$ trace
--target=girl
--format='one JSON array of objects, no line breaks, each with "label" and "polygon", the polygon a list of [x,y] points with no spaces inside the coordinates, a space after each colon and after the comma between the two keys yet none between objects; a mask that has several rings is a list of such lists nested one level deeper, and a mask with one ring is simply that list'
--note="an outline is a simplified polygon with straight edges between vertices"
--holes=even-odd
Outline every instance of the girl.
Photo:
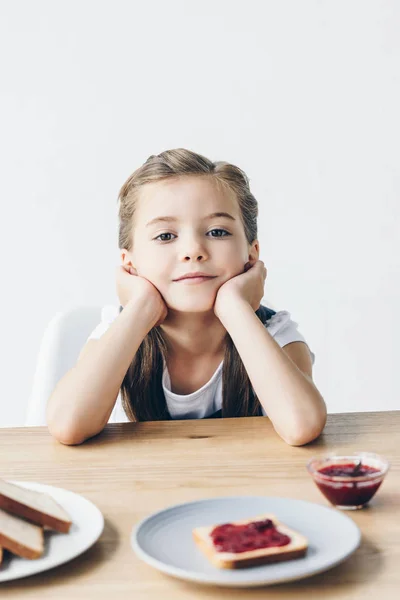
[{"label": "girl", "polygon": [[259,243],[257,239],[257,202],[250,191],[248,177],[238,167],[224,162],[215,162],[185,149],[175,149],[152,156],[128,178],[119,194],[119,244],[122,265],[117,269],[117,289],[121,307],[103,309],[102,321],[89,338],[74,368],[60,380],[48,403],[47,419],[50,432],[63,444],[78,444],[101,431],[108,422],[268,415],[277,433],[290,445],[302,445],[316,438],[322,432],[326,419],[326,404],[311,378],[314,357],[287,311],[275,312],[261,304],[267,271],[259,256]]}]

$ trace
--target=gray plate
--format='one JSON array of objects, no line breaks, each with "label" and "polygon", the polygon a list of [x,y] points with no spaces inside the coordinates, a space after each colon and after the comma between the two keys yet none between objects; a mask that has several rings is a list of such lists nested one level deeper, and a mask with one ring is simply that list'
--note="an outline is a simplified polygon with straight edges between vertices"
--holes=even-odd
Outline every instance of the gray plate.
[{"label": "gray plate", "polygon": [[[131,539],[132,546],[137,555],[148,564],[169,575],[186,580],[206,584],[234,587],[251,587],[275,584],[304,578],[324,571],[340,563],[356,550],[360,543],[361,535],[359,529],[352,519],[335,509],[304,501],[289,498],[253,496],[239,496],[208,499],[174,506],[156,513],[144,519],[133,529]],[[273,513],[282,522],[305,536],[309,543],[307,555],[303,558],[267,565],[237,570],[223,570],[213,566],[203,554],[193,540],[191,531],[196,527],[205,526],[254,517],[265,513]]]}]

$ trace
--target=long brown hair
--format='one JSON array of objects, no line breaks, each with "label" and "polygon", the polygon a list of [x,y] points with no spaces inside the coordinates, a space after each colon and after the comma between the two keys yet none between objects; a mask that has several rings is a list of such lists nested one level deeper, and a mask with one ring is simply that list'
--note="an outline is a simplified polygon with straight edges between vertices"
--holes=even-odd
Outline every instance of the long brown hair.
[{"label": "long brown hair", "polygon": [[[258,207],[256,199],[250,191],[248,176],[237,166],[221,161],[213,162],[203,156],[186,149],[172,149],[149,157],[146,162],[131,175],[122,187],[119,194],[119,248],[131,250],[133,242],[132,235],[132,226],[140,190],[147,183],[159,181],[178,176],[210,176],[219,184],[227,187],[235,193],[239,204],[245,233],[248,243],[252,244],[257,238],[257,225]],[[165,420],[170,418],[162,386],[163,358],[166,358],[166,343],[160,327],[153,327],[143,340],[125,376],[121,387],[123,408],[131,421]],[[245,368],[238,352],[231,338],[227,332],[222,377],[222,417],[254,416],[261,414],[261,405],[253,390]],[[262,305],[256,312],[261,321],[265,319]]]}]

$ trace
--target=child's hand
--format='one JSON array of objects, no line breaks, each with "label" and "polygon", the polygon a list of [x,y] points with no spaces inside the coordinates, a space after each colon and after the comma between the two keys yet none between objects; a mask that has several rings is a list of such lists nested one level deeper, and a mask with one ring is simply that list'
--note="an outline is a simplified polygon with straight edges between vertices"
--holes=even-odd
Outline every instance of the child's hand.
[{"label": "child's hand", "polygon": [[132,299],[139,300],[145,300],[146,304],[146,308],[150,309],[154,314],[157,321],[154,326],[158,326],[164,321],[168,313],[167,307],[158,289],[147,279],[138,275],[136,270],[128,266],[121,265],[117,267],[116,276],[116,282],[117,292],[120,303],[123,307]]},{"label": "child's hand", "polygon": [[255,311],[260,307],[260,303],[264,293],[264,287],[267,274],[267,269],[262,261],[258,260],[247,263],[245,267],[245,272],[234,277],[227,281],[219,288],[214,305],[214,311],[217,316],[222,313],[223,309],[231,302],[237,300],[241,300],[247,302]]}]

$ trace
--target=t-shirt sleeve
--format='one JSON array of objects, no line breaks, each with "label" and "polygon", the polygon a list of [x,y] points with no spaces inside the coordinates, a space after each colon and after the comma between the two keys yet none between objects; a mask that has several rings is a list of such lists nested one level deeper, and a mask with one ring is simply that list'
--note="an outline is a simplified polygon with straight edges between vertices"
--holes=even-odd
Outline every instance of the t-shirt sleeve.
[{"label": "t-shirt sleeve", "polygon": [[[298,328],[298,323],[291,319],[291,314],[287,311],[283,310],[277,312],[265,322],[265,326],[270,334],[282,348],[287,344],[298,341],[305,343],[309,349],[311,355],[312,363],[314,366],[315,359],[315,355],[309,347],[304,337]],[[262,412],[265,417],[266,413],[263,407]]]},{"label": "t-shirt sleeve", "polygon": [[289,312],[283,310],[275,313],[271,318],[266,321],[265,325],[270,335],[274,338],[281,348],[290,343],[298,341],[304,342],[309,349],[311,356],[313,366],[315,361],[315,355],[311,350],[301,332],[299,331],[297,322],[293,321]]}]

